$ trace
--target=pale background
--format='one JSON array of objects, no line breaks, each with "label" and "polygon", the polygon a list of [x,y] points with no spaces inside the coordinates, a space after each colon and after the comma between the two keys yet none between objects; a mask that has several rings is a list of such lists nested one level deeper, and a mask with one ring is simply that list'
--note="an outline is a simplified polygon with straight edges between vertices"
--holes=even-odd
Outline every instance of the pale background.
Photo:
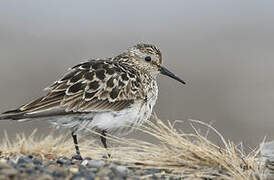
[{"label": "pale background", "polygon": [[[184,0],[172,1],[148,0],[128,1],[124,0],[106,1],[40,0],[0,0],[0,112],[16,107],[43,94],[42,89],[54,81],[71,66],[91,57],[107,57],[116,55],[128,47],[140,42],[147,42],[155,44],[162,50],[164,63],[167,67],[187,82],[185,87],[173,80],[163,77],[159,77],[160,95],[155,111],[161,119],[177,120],[199,119],[205,122],[211,122],[226,138],[238,143],[242,141],[248,147],[254,147],[263,140],[266,135],[270,141],[274,136],[274,1],[266,0],[202,0],[190,1]],[[38,128],[41,133],[46,134],[50,126],[47,122],[35,122],[21,123],[6,121],[0,121],[0,137],[6,129],[11,137],[20,132],[30,133],[33,129]],[[190,127],[182,126],[187,132]]]}]

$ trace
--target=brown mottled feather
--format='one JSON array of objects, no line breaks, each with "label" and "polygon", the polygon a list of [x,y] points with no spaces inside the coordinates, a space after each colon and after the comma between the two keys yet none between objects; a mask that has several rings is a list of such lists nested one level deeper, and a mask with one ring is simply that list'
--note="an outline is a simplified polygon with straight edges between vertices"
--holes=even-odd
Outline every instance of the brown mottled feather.
[{"label": "brown mottled feather", "polygon": [[134,100],[144,99],[144,95],[143,88],[137,88],[136,86],[140,80],[140,74],[129,66],[120,62],[118,62],[112,59],[108,59],[104,60],[91,60],[87,62],[79,64],[70,69],[61,79],[47,88],[49,91],[47,95],[19,108],[19,112],[32,113],[50,110],[56,108],[64,108],[68,112],[87,112],[110,111],[119,111],[131,105]]}]

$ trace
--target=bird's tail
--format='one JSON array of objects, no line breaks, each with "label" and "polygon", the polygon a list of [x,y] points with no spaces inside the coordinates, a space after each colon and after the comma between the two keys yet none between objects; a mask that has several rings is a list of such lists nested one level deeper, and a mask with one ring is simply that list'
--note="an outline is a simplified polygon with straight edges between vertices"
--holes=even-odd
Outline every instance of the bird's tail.
[{"label": "bird's tail", "polygon": [[0,115],[0,120],[19,120],[24,119],[24,115],[25,113],[17,109],[18,110],[13,110],[7,111],[1,114]]},{"label": "bird's tail", "polygon": [[8,111],[1,114],[0,115],[0,120],[16,120],[21,122],[38,119],[42,119],[44,118],[48,119],[52,118],[56,118],[60,116],[65,116],[73,114],[77,114],[77,112],[66,112],[64,108],[56,108],[52,109],[46,110],[34,112],[22,111],[19,109]]},{"label": "bird's tail", "polygon": [[0,120],[10,120],[25,121],[27,120],[40,118],[44,117],[57,115],[62,114],[64,114],[64,110],[57,107],[60,103],[60,99],[58,99],[52,103],[51,101],[44,100],[44,97],[41,97],[37,99],[14,110],[10,110],[0,114]]}]

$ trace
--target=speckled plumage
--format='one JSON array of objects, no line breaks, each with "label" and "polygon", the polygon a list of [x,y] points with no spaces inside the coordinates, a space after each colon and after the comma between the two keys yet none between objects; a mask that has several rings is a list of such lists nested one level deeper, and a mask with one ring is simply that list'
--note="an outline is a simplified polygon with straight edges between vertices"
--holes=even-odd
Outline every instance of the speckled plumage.
[{"label": "speckled plumage", "polygon": [[58,128],[70,128],[73,134],[82,133],[86,133],[91,130],[95,130],[99,132],[105,132],[118,135],[130,133],[136,127],[140,125],[150,117],[158,95],[158,89],[156,81],[157,76],[161,73],[169,76],[183,83],[185,83],[162,66],[162,58],[160,50],[153,45],[145,44],[138,44],[115,57],[102,59],[92,59],[74,66],[60,79],[47,88],[48,94],[22,106],[15,110],[9,111],[0,116],[0,119],[29,120],[36,119],[48,119]]}]

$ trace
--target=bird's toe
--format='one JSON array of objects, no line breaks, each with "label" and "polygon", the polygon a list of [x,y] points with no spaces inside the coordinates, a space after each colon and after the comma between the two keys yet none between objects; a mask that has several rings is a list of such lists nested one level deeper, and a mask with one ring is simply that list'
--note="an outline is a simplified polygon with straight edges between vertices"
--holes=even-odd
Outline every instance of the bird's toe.
[{"label": "bird's toe", "polygon": [[79,154],[72,156],[72,159],[79,160],[83,160],[82,156]]}]

